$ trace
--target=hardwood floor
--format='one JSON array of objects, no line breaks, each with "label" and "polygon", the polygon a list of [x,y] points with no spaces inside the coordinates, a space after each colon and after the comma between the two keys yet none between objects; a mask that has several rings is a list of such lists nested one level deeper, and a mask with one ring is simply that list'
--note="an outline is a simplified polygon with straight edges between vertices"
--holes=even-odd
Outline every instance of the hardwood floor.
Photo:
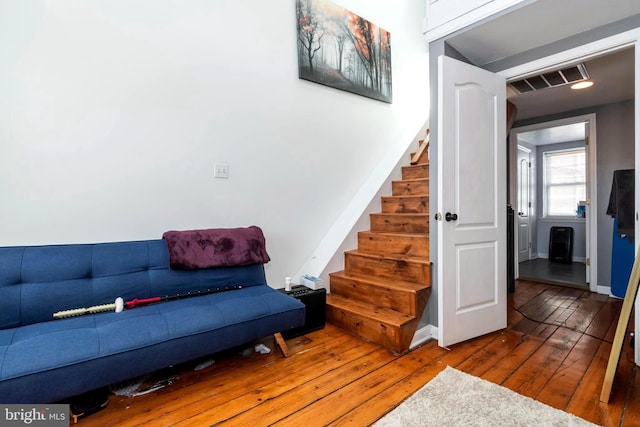
[{"label": "hardwood floor", "polygon": [[262,341],[274,351],[265,355],[253,352],[249,357],[234,353],[216,356],[214,365],[194,371],[195,362],[168,370],[162,375],[179,377],[176,382],[152,393],[132,398],[111,395],[109,407],[78,422],[79,426],[207,426],[211,425],[248,426],[276,425],[281,426],[370,425],[420,388],[448,365],[604,426],[640,426],[640,378],[628,340],[625,344],[609,404],[599,403],[599,395],[622,301],[576,289],[523,281],[518,281],[515,293],[509,296],[509,328],[443,350],[433,340],[398,358],[378,345],[363,341],[331,325],[322,329],[288,341],[291,357],[284,359],[271,338]]}]

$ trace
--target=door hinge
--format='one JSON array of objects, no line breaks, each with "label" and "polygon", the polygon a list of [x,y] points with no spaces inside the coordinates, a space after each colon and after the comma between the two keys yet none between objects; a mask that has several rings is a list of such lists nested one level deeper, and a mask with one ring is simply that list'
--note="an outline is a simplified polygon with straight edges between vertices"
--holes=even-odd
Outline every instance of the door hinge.
[{"label": "door hinge", "polygon": [[586,266],[590,266],[590,258],[587,258],[586,261]]}]

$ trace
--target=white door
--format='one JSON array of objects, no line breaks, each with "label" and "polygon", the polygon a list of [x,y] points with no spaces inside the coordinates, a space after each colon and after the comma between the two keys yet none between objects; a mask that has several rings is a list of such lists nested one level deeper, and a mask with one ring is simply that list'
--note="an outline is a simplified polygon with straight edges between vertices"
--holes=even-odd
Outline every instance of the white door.
[{"label": "white door", "polygon": [[438,138],[438,210],[440,214],[438,224],[438,325],[439,345],[443,347],[507,327],[506,298],[506,180],[506,83],[504,78],[453,59],[439,56],[439,101]]},{"label": "white door", "polygon": [[518,225],[518,262],[521,262],[530,260],[531,240],[530,215],[531,203],[530,191],[531,187],[531,151],[524,147],[518,145],[518,201],[517,205]]}]

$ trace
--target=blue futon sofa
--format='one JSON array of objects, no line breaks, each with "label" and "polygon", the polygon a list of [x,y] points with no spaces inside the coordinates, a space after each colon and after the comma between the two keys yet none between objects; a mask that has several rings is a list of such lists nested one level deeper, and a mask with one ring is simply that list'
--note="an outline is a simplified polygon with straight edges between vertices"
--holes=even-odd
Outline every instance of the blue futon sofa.
[{"label": "blue futon sofa", "polygon": [[[15,247],[0,247],[0,403],[41,403],[62,402],[67,398],[156,370],[245,344],[269,335],[304,325],[304,307],[301,302],[267,285],[262,262],[248,265],[177,270],[170,267],[166,240]],[[157,296],[176,295],[216,289],[220,292],[151,304],[116,312],[112,311],[53,320],[53,314],[59,311],[110,303],[118,296],[126,301]],[[221,290],[240,285],[241,289]]]}]

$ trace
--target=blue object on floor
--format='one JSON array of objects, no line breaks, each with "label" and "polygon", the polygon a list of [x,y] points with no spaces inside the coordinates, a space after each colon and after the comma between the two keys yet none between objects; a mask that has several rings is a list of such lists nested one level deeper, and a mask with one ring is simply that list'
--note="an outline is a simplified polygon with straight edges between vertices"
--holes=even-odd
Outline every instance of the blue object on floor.
[{"label": "blue object on floor", "polygon": [[623,237],[618,235],[618,220],[616,216],[614,220],[612,248],[611,277],[611,290],[612,294],[620,298],[624,298],[634,261],[634,245],[627,236]]}]

